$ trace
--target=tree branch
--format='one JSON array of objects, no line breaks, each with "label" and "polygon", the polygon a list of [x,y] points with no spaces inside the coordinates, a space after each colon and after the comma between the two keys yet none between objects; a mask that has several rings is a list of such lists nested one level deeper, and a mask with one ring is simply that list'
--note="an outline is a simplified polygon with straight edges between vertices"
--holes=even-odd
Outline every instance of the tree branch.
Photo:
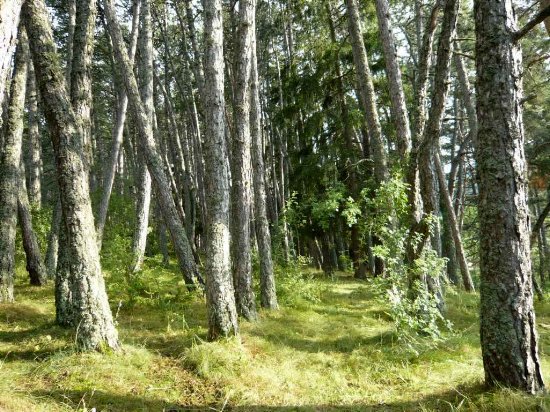
[{"label": "tree branch", "polygon": [[542,22],[548,17],[550,17],[550,5],[544,8],[538,13],[536,14],[534,18],[527,23],[523,28],[515,32],[512,39],[516,42],[518,41],[531,31],[535,26]]}]

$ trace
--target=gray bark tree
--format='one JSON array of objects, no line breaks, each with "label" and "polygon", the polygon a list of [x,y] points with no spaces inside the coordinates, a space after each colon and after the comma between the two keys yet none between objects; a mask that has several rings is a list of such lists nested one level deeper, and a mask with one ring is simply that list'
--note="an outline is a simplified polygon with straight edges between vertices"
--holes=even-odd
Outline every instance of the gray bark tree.
[{"label": "gray bark tree", "polygon": [[13,0],[9,1],[4,1],[0,2],[0,126],[1,128],[4,118],[3,112],[5,104],[5,99],[9,91],[9,83],[11,76],[12,59],[15,48],[18,27],[23,0]]},{"label": "gray bark tree", "polygon": [[397,146],[400,157],[406,161],[411,150],[411,135],[409,119],[402,82],[401,72],[397,58],[397,52],[395,44],[394,36],[392,32],[389,5],[387,0],[375,0],[378,22],[379,32],[383,50],[387,76],[389,85],[390,99],[397,137]]},{"label": "gray bark tree", "polygon": [[[112,132],[112,147],[110,153],[108,162],[105,167],[103,183],[103,189],[96,226],[97,226],[97,232],[98,242],[100,250],[102,242],[105,225],[107,218],[108,209],[121,149],[123,141],[124,132],[128,103],[128,97],[124,88],[123,82],[120,80],[115,82],[121,89],[118,93],[118,101],[116,122]],[[130,60],[134,62],[137,45],[141,0],[133,0],[132,15],[132,29],[130,38],[129,53]]]},{"label": "gray bark tree", "polygon": [[192,287],[199,282],[203,283],[193,256],[192,250],[183,225],[178,215],[174,199],[168,179],[164,172],[162,159],[158,152],[153,137],[149,132],[152,128],[142,103],[136,79],[134,75],[116,15],[113,0],[103,0],[106,19],[116,58],[120,65],[130,104],[134,112],[138,130],[138,135],[140,143],[139,148],[143,153],[149,171],[151,175],[154,189],[166,224],[169,230],[171,238],[183,276],[188,286]]},{"label": "gray bark tree", "polygon": [[229,219],[229,201],[230,193],[229,186],[228,149],[225,134],[224,68],[223,45],[223,13],[221,0],[204,0],[205,68],[205,140],[203,149],[205,158],[205,186],[208,204],[206,247],[207,255],[206,264],[207,282],[206,286],[209,330],[208,335],[210,339],[237,334],[238,330],[237,313],[231,274],[229,242],[230,238]]},{"label": "gray bark tree", "polygon": [[[148,138],[154,141],[153,126],[153,55],[152,32],[151,13],[149,0],[141,0],[140,23],[140,27],[138,39],[138,78],[140,90],[141,103],[148,120],[148,128],[147,130]],[[137,194],[136,201],[136,221],[134,230],[133,245],[132,249],[133,261],[130,269],[133,273],[139,271],[143,263],[145,252],[149,222],[151,199],[152,184],[150,175],[143,157],[143,150],[138,150],[138,161],[136,177]]]},{"label": "gray bark tree", "polygon": [[40,208],[42,203],[41,194],[42,164],[42,154],[41,137],[39,127],[39,123],[38,100],[34,70],[31,63],[29,64],[27,86],[28,133],[28,145],[27,143],[28,153],[26,159],[27,185],[29,201],[34,207]]},{"label": "gray bark tree", "polygon": [[0,303],[14,301],[15,247],[20,175],[24,107],[28,56],[28,46],[23,30],[21,30],[16,52],[14,72],[11,84],[10,98],[8,106],[7,119],[4,129],[3,147],[0,156],[0,286]]},{"label": "gray bark tree", "polygon": [[486,383],[490,385],[504,385],[520,389],[530,393],[542,391],[544,387],[539,356],[533,298],[529,235],[529,214],[527,202],[527,167],[524,150],[524,134],[522,120],[522,59],[521,48],[514,40],[516,21],[512,0],[475,0],[474,5],[476,40],[475,48],[477,75],[476,88],[478,123],[478,133],[476,157],[479,179],[480,271],[481,278],[480,293],[480,323],[482,352]]},{"label": "gray bark tree", "polygon": [[[250,120],[251,124],[252,157],[253,171],[254,199],[255,228],[260,262],[260,300],[262,308],[273,309],[278,309],[271,244],[271,236],[267,214],[265,180],[264,151],[261,117],[261,108],[259,90],[259,81],[257,59],[257,46],[254,33],[252,47],[252,63],[250,84],[251,104]],[[255,24],[253,30],[255,34]]]},{"label": "gray bark tree", "polygon": [[232,193],[232,208],[231,243],[233,263],[233,275],[237,309],[239,315],[248,320],[255,320],[257,316],[252,281],[251,243],[250,238],[251,189],[252,179],[250,117],[250,97],[251,51],[255,16],[256,0],[240,0],[235,58],[236,56],[234,75],[235,79],[234,116],[235,131],[233,136],[231,161]]},{"label": "gray bark tree", "polygon": [[77,329],[76,344],[82,350],[100,350],[106,347],[116,350],[119,346],[118,334],[115,328],[105,288],[95,236],[95,230],[89,193],[87,173],[80,155],[81,149],[82,133],[77,117],[72,109],[55,45],[46,7],[42,0],[27,0],[23,8],[23,16],[29,38],[29,42],[37,79],[37,84],[44,102],[44,112],[49,129],[54,150],[58,181],[66,231],[68,252],[71,257],[71,278],[69,283],[72,305],[72,323]]}]

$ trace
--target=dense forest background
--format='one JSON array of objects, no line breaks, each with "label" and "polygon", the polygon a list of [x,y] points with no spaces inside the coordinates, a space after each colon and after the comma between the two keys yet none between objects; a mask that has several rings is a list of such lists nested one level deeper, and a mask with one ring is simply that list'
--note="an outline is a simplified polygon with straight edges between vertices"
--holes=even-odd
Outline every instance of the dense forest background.
[{"label": "dense forest background", "polygon": [[0,374],[0,410],[449,410],[545,410],[550,407],[542,378],[550,373],[549,243],[547,234],[550,205],[550,1],[493,0],[201,0],[0,0]]}]

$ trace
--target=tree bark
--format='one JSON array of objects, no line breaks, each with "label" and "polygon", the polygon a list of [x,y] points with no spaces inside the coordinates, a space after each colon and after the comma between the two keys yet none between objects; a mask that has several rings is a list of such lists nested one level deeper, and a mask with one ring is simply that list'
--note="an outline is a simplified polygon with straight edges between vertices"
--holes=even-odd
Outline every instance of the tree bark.
[{"label": "tree bark", "polygon": [[348,22],[354,61],[357,73],[357,79],[359,86],[361,107],[369,129],[370,143],[372,154],[372,158],[374,165],[374,176],[378,184],[386,181],[389,175],[387,165],[386,156],[381,127],[377,110],[376,99],[373,82],[362,34],[360,15],[357,0],[346,0],[346,5],[348,17]]},{"label": "tree bark", "polygon": [[233,137],[233,142],[231,162],[232,192],[232,212],[231,240],[233,264],[233,275],[237,309],[238,314],[248,320],[254,320],[257,318],[252,280],[250,229],[251,193],[252,174],[251,165],[250,102],[251,51],[255,14],[256,0],[240,0],[236,46],[234,111],[235,133]]},{"label": "tree bark", "polygon": [[408,112],[406,107],[406,103],[401,76],[401,72],[397,58],[397,52],[391,26],[390,12],[389,7],[388,0],[376,0],[376,7],[380,37],[383,50],[387,76],[389,85],[390,98],[397,135],[397,145],[399,156],[404,160],[408,159],[411,149],[411,135]]},{"label": "tree bark", "polygon": [[481,331],[481,343],[486,383],[491,386],[500,385],[509,386],[531,393],[541,392],[544,388],[539,356],[533,298],[529,234],[529,218],[527,202],[527,168],[524,150],[524,134],[522,120],[522,56],[520,46],[513,41],[516,23],[512,0],[474,0],[476,38],[476,58],[477,78],[476,85],[478,124],[478,144],[476,156],[479,178],[480,271],[481,279],[480,293]]},{"label": "tree bark", "polygon": [[[24,250],[26,255],[26,268],[29,275],[31,285],[37,286],[41,286],[45,284],[47,279],[47,275],[45,267],[43,263],[40,248],[37,237],[33,228],[31,210],[28,197],[25,179],[25,166],[22,160],[20,168],[20,184],[18,200],[18,213],[19,223],[21,230]],[[21,132],[23,131],[21,127]]]},{"label": "tree bark", "polygon": [[259,83],[257,54],[256,31],[255,23],[253,28],[252,55],[252,63],[250,84],[251,104],[250,120],[251,124],[252,157],[253,171],[254,201],[255,228],[260,264],[260,300],[262,308],[271,309],[277,309],[278,307],[271,245],[271,237],[267,215],[265,180],[264,152],[261,116],[261,108],[259,92]]},{"label": "tree bark", "polygon": [[[151,13],[149,0],[141,0],[140,25],[138,40],[138,67],[141,104],[147,118],[147,139],[154,143],[153,118],[154,107],[153,100],[153,55],[152,32]],[[152,182],[146,163],[143,158],[143,150],[138,150],[138,163],[136,177],[137,192],[136,197],[136,221],[134,231],[132,254],[133,258],[130,270],[134,273],[140,270],[143,263],[147,239],[151,201]],[[141,141],[137,144],[142,145]]]},{"label": "tree bark", "polygon": [[475,290],[469,270],[468,264],[465,253],[457,220],[450,195],[447,189],[446,181],[443,169],[440,160],[439,155],[436,151],[434,158],[436,171],[438,176],[440,189],[446,211],[458,261],[462,277],[463,285],[466,291],[471,292]]},{"label": "tree bark", "polygon": [[27,0],[23,8],[23,14],[27,31],[39,89],[44,103],[44,111],[54,149],[65,226],[66,230],[68,251],[71,258],[71,279],[69,283],[72,295],[73,323],[77,330],[76,341],[78,347],[83,350],[100,350],[106,347],[116,350],[119,346],[118,337],[112,317],[105,288],[95,236],[92,208],[88,190],[88,180],[80,153],[80,144],[82,135],[77,118],[72,110],[54,42],[48,14],[45,4],[39,0]]},{"label": "tree bark", "polygon": [[143,152],[148,169],[151,175],[154,188],[165,221],[170,233],[171,238],[183,276],[188,286],[192,287],[198,282],[203,283],[197,267],[194,260],[192,250],[186,235],[184,227],[179,217],[169,183],[163,169],[163,162],[157,150],[154,140],[150,134],[151,126],[145,110],[142,104],[136,79],[132,71],[131,65],[114,8],[113,0],[103,0],[108,29],[112,40],[117,61],[121,66],[126,89],[131,106],[134,112],[139,133],[140,148]]},{"label": "tree bark", "polygon": [[[119,98],[118,102],[116,122],[112,132],[112,146],[109,159],[104,172],[103,192],[98,215],[97,224],[97,233],[99,249],[101,250],[101,247],[111,194],[117,168],[117,164],[120,156],[124,133],[124,128],[128,104],[128,97],[122,82],[120,83],[121,89],[118,94]],[[132,14],[132,27],[129,51],[129,58],[133,65],[134,61],[139,30],[138,28],[140,12],[141,0],[133,0]]]},{"label": "tree bark", "polygon": [[28,45],[24,30],[20,30],[20,34],[15,57],[15,64],[13,77],[11,83],[10,100],[8,105],[7,120],[4,129],[3,147],[0,156],[0,285],[0,303],[14,301],[15,247],[18,203],[20,178],[20,167],[22,148],[23,121],[28,58]]},{"label": "tree bark", "polygon": [[41,137],[39,127],[39,121],[38,100],[36,86],[36,81],[33,66],[29,63],[27,87],[28,131],[28,153],[26,167],[28,182],[27,186],[29,201],[34,207],[41,208],[42,203],[41,194],[42,164],[42,156]]},{"label": "tree bark", "polygon": [[[11,78],[12,57],[15,50],[15,46],[17,37],[21,8],[23,0],[5,0],[0,3],[0,129],[6,113],[3,113],[5,106],[5,99],[8,94],[9,90],[8,86]],[[2,138],[0,135],[0,143]]]},{"label": "tree bark", "polygon": [[207,252],[206,266],[207,280],[207,304],[208,310],[209,340],[238,333],[237,314],[230,266],[229,233],[229,201],[230,193],[229,186],[228,149],[225,134],[224,71],[223,44],[223,19],[222,0],[204,0],[205,70],[205,140],[204,144],[205,166],[205,185],[208,203],[206,248]]}]

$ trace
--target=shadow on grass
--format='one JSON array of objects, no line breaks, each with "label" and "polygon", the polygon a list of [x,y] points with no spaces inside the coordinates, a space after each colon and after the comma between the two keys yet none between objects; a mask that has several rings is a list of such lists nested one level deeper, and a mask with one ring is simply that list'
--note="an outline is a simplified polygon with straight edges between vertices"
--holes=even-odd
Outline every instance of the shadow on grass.
[{"label": "shadow on grass", "polygon": [[225,411],[246,412],[250,411],[269,412],[311,412],[324,411],[328,412],[353,411],[414,411],[423,410],[446,411],[455,411],[465,402],[475,403],[479,396],[487,393],[484,386],[478,384],[458,388],[444,392],[429,395],[414,401],[408,401],[377,404],[360,403],[343,405],[323,405],[277,406],[249,405],[237,406],[231,404],[231,399],[218,392],[216,403],[206,404],[201,403],[194,405],[167,402],[154,394],[147,395],[116,394],[103,391],[33,391],[28,394],[36,400],[43,400],[47,399],[74,409],[85,408],[95,408],[104,412],[113,411],[121,412],[132,411],[186,412],[197,411]]}]

